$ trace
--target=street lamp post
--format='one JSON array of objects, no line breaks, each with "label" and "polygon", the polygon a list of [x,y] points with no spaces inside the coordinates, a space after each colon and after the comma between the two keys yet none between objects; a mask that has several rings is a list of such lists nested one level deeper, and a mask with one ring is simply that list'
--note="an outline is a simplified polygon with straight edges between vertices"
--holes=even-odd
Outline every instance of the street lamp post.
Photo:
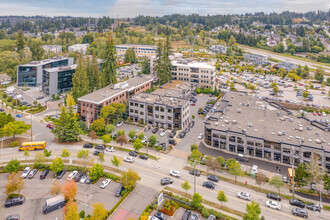
[{"label": "street lamp post", "polygon": [[[292,186],[293,198],[294,196],[294,181],[295,173],[294,170],[295,172],[294,168],[294,164],[292,164]],[[293,160],[293,162],[294,162],[294,161]]]},{"label": "street lamp post", "polygon": [[31,112],[31,135],[30,133],[31,137],[31,143],[33,141],[33,137],[32,132],[33,134],[32,130],[32,126],[33,122],[32,118],[33,114]]}]

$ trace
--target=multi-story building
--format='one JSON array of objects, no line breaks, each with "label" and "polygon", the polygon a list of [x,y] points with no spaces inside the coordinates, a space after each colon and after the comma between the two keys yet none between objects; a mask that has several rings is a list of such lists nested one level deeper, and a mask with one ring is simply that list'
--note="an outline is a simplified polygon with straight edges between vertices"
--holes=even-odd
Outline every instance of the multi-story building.
[{"label": "multi-story building", "polygon": [[217,53],[226,54],[227,50],[227,47],[220,45],[213,45],[209,48],[211,52]]},{"label": "multi-story building", "polygon": [[62,52],[62,45],[44,45],[43,47],[44,51],[48,54],[48,53],[52,53],[57,54]]},{"label": "multi-story building", "polygon": [[172,79],[175,80],[183,81],[191,83],[201,88],[209,88],[214,89],[215,85],[215,78],[216,68],[213,66],[206,63],[198,62],[193,62],[195,61],[190,62],[186,60],[181,60],[177,61],[172,61],[172,67],[173,65],[172,74]]},{"label": "multi-story building", "polygon": [[68,51],[71,52],[76,52],[84,54],[86,54],[86,53],[88,49],[89,45],[88,43],[84,44],[75,44],[68,47]]},{"label": "multi-story building", "polygon": [[65,92],[70,91],[73,86],[72,79],[76,69],[77,65],[73,63],[73,65],[44,69],[43,72],[43,76],[42,89],[45,94],[50,95],[61,93]]},{"label": "multi-story building", "polygon": [[124,56],[126,52],[127,49],[133,49],[133,52],[134,50],[136,56],[141,57],[147,56],[145,57],[147,57],[156,55],[156,51],[157,47],[153,45],[145,45],[127,44],[122,44],[120,45],[116,45],[116,51],[118,56]]},{"label": "multi-story building", "polygon": [[262,65],[266,65],[268,62],[268,58],[264,56],[256,54],[246,53],[244,55],[244,60],[248,62],[251,62],[255,64]]},{"label": "multi-story building", "polygon": [[190,107],[189,100],[185,99],[156,94],[140,93],[140,94],[133,96],[129,99],[129,115],[130,119],[136,122],[142,123],[151,124],[156,127],[167,129],[182,129],[188,125],[190,121]]},{"label": "multi-story building", "polygon": [[138,94],[147,90],[151,88],[153,79],[152,77],[146,76],[141,75],[130,79],[126,81],[112,85],[106,87],[86,95],[78,98],[78,106],[77,110],[81,117],[83,121],[91,122],[99,118],[101,109],[106,106],[112,103],[122,103],[127,102],[128,98],[134,95]]},{"label": "multi-story building", "polygon": [[153,94],[160,95],[164,96],[180,98],[188,99],[191,97],[191,93],[195,91],[195,85],[188,82],[179,81],[175,80],[173,80],[163,85],[156,90],[151,93]]},{"label": "multi-story building", "polygon": [[278,68],[280,68],[284,69],[288,72],[293,69],[297,69],[298,67],[296,64],[287,62],[279,62],[277,65]]},{"label": "multi-story building", "polygon": [[257,158],[264,159],[280,163],[297,165],[302,162],[310,162],[312,153],[318,154],[321,159],[319,163],[324,166],[330,171],[330,127],[315,121],[311,121],[303,117],[297,117],[290,111],[278,104],[267,99],[260,99],[244,92],[236,92],[232,91],[227,93],[220,101],[216,109],[212,109],[205,122],[205,143],[215,149],[223,151],[231,152],[235,154],[242,154]]},{"label": "multi-story building", "polygon": [[18,86],[28,86],[33,87],[42,86],[43,80],[43,70],[48,68],[52,68],[64,66],[73,65],[73,58],[65,57],[54,57],[56,58],[47,59],[39,61],[33,61],[29,63],[23,65],[19,65],[17,68],[17,82]]}]

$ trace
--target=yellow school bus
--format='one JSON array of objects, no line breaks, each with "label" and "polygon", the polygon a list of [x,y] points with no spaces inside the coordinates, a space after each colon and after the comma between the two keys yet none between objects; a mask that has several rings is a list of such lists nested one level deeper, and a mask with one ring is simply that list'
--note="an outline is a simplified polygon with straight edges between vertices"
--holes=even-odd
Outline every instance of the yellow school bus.
[{"label": "yellow school bus", "polygon": [[19,150],[19,151],[23,151],[28,150],[28,151],[33,150],[40,150],[45,148],[46,146],[46,141],[40,141],[38,142],[24,142],[20,145]]}]

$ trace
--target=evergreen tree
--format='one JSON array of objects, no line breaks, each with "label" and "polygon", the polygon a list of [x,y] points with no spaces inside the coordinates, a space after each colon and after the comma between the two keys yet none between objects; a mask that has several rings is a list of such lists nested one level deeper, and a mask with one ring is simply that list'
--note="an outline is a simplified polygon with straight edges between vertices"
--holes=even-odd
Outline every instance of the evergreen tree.
[{"label": "evergreen tree", "polygon": [[172,52],[171,50],[170,39],[171,38],[167,37],[165,43],[163,43],[160,41],[158,42],[158,46],[156,52],[157,54],[155,64],[155,71],[159,80],[159,84],[164,84],[171,80],[172,78],[172,66],[171,62],[169,58],[169,54],[170,56]]},{"label": "evergreen tree", "polygon": [[19,55],[20,53],[21,55],[24,50],[25,44],[23,33],[21,29],[18,33],[16,40],[17,53],[18,51]]},{"label": "evergreen tree", "polygon": [[170,81],[172,78],[172,66],[171,61],[169,57],[172,53],[172,49],[171,47],[169,35],[168,37],[167,35],[164,47],[164,57],[163,55],[164,62],[163,60],[164,66],[164,73],[166,81],[165,83]]},{"label": "evergreen tree", "polygon": [[142,62],[142,69],[141,73],[144,74],[149,74],[150,72],[150,66],[148,60],[147,56],[146,58],[145,56]]},{"label": "evergreen tree", "polygon": [[44,53],[44,49],[42,47],[42,43],[41,41],[36,39],[37,40],[32,39],[34,40],[31,40],[29,44],[30,50],[32,54],[32,59],[35,60],[41,60],[43,57]]},{"label": "evergreen tree", "polygon": [[89,93],[89,85],[86,67],[83,61],[83,59],[81,55],[78,60],[78,64],[72,79],[73,86],[72,91],[72,95],[75,101],[76,99],[80,97],[85,95]]},{"label": "evergreen tree", "polygon": [[115,47],[113,38],[110,36],[109,36],[106,47],[104,58],[103,57],[104,62],[102,66],[101,82],[101,87],[104,87],[110,84],[118,82],[117,81],[116,74],[116,64]]},{"label": "evergreen tree", "polygon": [[[91,66],[90,74],[93,76],[92,79],[93,86],[91,91],[92,91],[96,90],[100,88],[100,81],[99,66],[98,64],[95,50],[93,50],[93,52]],[[91,81],[90,82],[91,84]]]},{"label": "evergreen tree", "polygon": [[129,48],[129,49],[126,50],[125,55],[124,61],[127,63],[136,63],[137,61],[137,60],[134,50]]}]

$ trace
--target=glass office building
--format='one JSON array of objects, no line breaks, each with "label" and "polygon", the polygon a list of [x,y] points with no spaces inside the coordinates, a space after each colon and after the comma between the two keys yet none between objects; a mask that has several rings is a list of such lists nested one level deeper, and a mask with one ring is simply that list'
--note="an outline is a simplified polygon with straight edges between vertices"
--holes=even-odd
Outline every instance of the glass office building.
[{"label": "glass office building", "polygon": [[37,86],[37,67],[35,66],[18,66],[18,70],[17,77],[18,86],[30,86],[34,87]]}]

